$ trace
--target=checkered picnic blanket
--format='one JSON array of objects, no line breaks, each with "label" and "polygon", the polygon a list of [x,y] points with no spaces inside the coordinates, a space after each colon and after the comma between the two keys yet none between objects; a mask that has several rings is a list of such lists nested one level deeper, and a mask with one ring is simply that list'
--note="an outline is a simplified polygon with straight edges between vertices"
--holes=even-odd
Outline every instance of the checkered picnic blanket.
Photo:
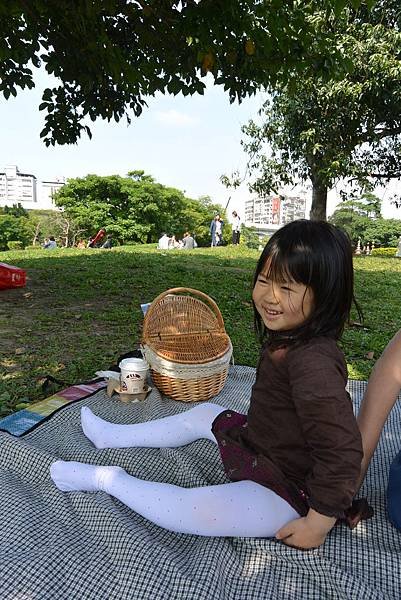
[{"label": "checkered picnic blanket", "polygon": [[[244,538],[211,538],[172,533],[149,522],[103,492],[93,493],[62,493],[55,488],[49,476],[49,465],[58,458],[102,464],[115,464],[140,477],[190,487],[226,482],[216,445],[204,439],[178,449],[118,449],[96,450],[83,434],[80,426],[79,411],[83,404],[89,405],[96,414],[115,422],[140,422],[187,410],[192,406],[161,397],[155,389],[144,403],[126,405],[115,399],[109,399],[103,389],[90,397],[67,405],[21,439],[0,431],[0,596],[2,600],[168,600],[220,600],[303,599],[308,600],[401,598],[401,534],[386,520],[385,493],[389,464],[401,445],[401,406],[394,408],[369,471],[364,491],[375,509],[376,516],[352,531],[344,526],[335,527],[322,548],[307,552],[298,551],[273,540]],[[226,386],[214,401],[238,411],[246,411],[255,374],[251,367],[232,366]],[[349,387],[357,407],[365,386],[364,382],[351,381]]]}]

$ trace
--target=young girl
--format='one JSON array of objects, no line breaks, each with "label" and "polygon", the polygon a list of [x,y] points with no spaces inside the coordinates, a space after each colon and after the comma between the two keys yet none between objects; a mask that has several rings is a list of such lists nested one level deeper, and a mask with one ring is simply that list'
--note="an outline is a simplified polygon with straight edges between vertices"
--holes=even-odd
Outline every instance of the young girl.
[{"label": "young girl", "polygon": [[96,416],[86,406],[81,413],[83,431],[97,448],[154,447],[179,447],[204,437],[218,444],[229,483],[191,489],[137,479],[118,467],[58,461],[51,465],[51,477],[60,490],[105,491],[159,526],[178,532],[210,536],[274,537],[291,546],[306,549],[320,546],[336,522],[350,506],[356,490],[361,467],[362,445],[350,398],[346,391],[347,371],[344,358],[336,343],[348,318],[353,300],[353,271],[351,245],[345,234],[328,223],[302,220],[290,223],[276,232],[268,242],[259,260],[254,279],[253,298],[256,328],[264,342],[258,366],[247,417],[210,402],[200,404],[184,413],[145,423],[126,425],[109,423]]}]

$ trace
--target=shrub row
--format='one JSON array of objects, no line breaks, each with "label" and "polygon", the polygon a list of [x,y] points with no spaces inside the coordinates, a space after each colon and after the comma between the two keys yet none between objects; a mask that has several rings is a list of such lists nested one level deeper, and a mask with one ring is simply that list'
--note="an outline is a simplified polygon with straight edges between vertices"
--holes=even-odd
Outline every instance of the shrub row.
[{"label": "shrub row", "polygon": [[387,247],[382,247],[378,248],[374,248],[371,252],[372,257],[373,256],[384,257],[395,257],[397,250],[397,248]]}]

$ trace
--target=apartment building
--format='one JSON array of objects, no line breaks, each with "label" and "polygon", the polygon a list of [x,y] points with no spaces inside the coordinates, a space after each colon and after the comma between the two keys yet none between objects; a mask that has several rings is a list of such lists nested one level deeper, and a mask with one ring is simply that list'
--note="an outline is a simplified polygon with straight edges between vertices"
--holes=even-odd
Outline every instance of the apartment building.
[{"label": "apartment building", "polygon": [[7,165],[0,174],[0,207],[7,206],[11,206],[19,203],[26,209],[56,209],[54,201],[54,195],[65,183],[65,178],[59,178],[53,181],[38,181],[35,175],[20,172],[16,165]]},{"label": "apartment building", "polygon": [[258,197],[248,199],[245,203],[245,225],[249,226],[268,225],[283,225],[296,219],[305,218],[306,210],[306,198],[298,196],[275,195],[271,195],[262,198]]},{"label": "apartment building", "polygon": [[40,201],[42,205],[46,205],[46,207],[56,209],[56,206],[54,200],[55,193],[62,187],[65,185],[65,178],[60,178],[54,181],[41,181],[39,185],[39,191]]},{"label": "apartment building", "polygon": [[31,208],[34,208],[37,201],[37,179],[34,175],[20,172],[16,165],[10,165],[5,167],[4,171],[0,173],[0,206],[11,206],[18,203],[31,205]]}]

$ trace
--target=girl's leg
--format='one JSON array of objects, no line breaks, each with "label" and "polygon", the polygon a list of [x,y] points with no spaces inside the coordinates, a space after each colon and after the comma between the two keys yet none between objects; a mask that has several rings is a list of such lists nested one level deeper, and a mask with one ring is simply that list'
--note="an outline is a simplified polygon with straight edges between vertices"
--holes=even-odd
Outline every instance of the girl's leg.
[{"label": "girl's leg", "polygon": [[283,526],[290,521],[299,517],[298,513],[285,501],[270,490],[252,481],[243,481],[219,485],[189,489],[163,483],[145,481],[129,475],[119,467],[95,466],[82,463],[57,461],[50,466],[51,477],[61,491],[104,491],[116,498],[130,508],[159,526],[175,532],[209,536],[252,537],[272,537]]},{"label": "girl's leg", "polygon": [[216,442],[215,438],[211,431],[212,424],[217,415],[224,411],[224,407],[211,403],[203,403],[183,413],[166,417],[161,419],[135,424],[116,424],[108,422],[94,415],[88,407],[83,407],[81,411],[81,420],[82,428],[85,434],[97,448],[113,448],[144,447],[155,448],[184,446],[196,440],[203,438]]}]

